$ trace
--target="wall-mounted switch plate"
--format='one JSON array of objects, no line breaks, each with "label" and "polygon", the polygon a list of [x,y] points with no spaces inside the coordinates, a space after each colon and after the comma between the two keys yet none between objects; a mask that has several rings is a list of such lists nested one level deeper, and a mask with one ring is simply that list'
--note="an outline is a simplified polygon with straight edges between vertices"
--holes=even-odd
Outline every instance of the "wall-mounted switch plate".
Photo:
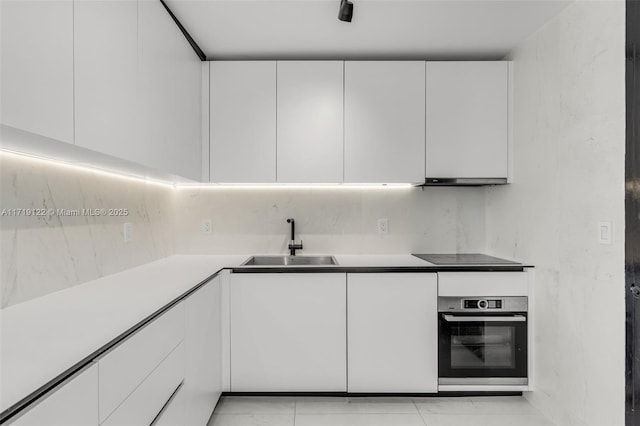
[{"label": "wall-mounted switch plate", "polygon": [[603,221],[598,223],[598,243],[603,244],[610,245],[612,242],[612,226],[611,222],[607,221]]},{"label": "wall-mounted switch plate", "polygon": [[212,232],[212,220],[210,219],[206,219],[202,221],[202,233],[206,235],[210,235]]},{"label": "wall-mounted switch plate", "polygon": [[382,218],[378,219],[378,233],[381,234],[388,234],[389,230],[389,220],[386,218]]},{"label": "wall-mounted switch plate", "polygon": [[123,232],[124,238],[124,242],[127,243],[132,241],[133,237],[133,224],[128,222],[124,224]]}]

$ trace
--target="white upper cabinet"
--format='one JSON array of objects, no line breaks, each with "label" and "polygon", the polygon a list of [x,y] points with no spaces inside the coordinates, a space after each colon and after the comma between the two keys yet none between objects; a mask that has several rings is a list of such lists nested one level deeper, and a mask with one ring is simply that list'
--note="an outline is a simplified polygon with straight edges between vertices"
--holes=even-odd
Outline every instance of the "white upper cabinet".
[{"label": "white upper cabinet", "polygon": [[277,66],[277,182],[326,183],[343,182],[343,61],[278,61]]},{"label": "white upper cabinet", "polygon": [[142,159],[143,164],[166,172],[196,180],[202,179],[201,101],[201,78],[202,66],[200,60],[162,4],[159,0],[138,0],[138,106],[139,134],[137,141],[146,158]]},{"label": "white upper cabinet", "polygon": [[82,147],[139,163],[147,163],[150,148],[143,146],[143,141],[136,138],[137,115],[136,108],[138,48],[137,44],[138,22],[138,0],[76,0],[74,8],[75,127],[75,140],[77,145]]},{"label": "white upper cabinet", "polygon": [[40,135],[70,143],[74,143],[73,101],[73,0],[34,1],[14,0],[3,0],[0,5],[1,9],[1,119],[3,124]]},{"label": "white upper cabinet", "polygon": [[508,174],[509,124],[509,62],[427,62],[426,77],[427,96],[426,101],[426,178],[506,178]]},{"label": "white upper cabinet", "polygon": [[347,61],[345,65],[344,178],[345,182],[366,183],[424,183],[425,121],[425,61],[389,61],[385,62]]},{"label": "white upper cabinet", "polygon": [[210,96],[210,123],[211,127],[210,138],[210,176],[212,182],[241,183],[267,183],[276,181],[276,61],[244,61],[215,62],[211,63]]}]

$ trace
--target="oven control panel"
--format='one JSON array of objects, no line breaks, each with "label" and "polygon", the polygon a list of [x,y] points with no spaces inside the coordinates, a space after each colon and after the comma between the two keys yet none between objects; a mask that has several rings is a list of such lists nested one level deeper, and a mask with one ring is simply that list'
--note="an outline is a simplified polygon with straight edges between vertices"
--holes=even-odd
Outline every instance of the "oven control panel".
[{"label": "oven control panel", "polygon": [[481,297],[441,297],[438,297],[438,312],[527,312],[528,308],[528,302],[527,297],[523,296],[511,297],[497,297],[493,296]]},{"label": "oven control panel", "polygon": [[480,309],[485,310],[502,309],[503,303],[503,299],[463,299],[463,309]]}]

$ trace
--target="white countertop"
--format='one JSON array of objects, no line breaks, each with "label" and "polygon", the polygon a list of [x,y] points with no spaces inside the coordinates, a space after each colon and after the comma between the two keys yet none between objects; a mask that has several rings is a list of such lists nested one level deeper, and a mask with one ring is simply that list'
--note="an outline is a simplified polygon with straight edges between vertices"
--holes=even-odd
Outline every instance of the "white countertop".
[{"label": "white countertop", "polygon": [[224,267],[237,266],[249,256],[244,255],[232,256],[211,256],[189,255],[185,256],[172,256],[29,301],[0,310],[0,411],[3,411],[83,359]]}]

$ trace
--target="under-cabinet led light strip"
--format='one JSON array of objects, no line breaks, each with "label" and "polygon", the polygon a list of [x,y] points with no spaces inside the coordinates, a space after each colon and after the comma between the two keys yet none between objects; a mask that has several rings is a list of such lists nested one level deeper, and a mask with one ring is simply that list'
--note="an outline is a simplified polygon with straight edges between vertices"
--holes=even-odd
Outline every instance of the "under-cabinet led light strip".
[{"label": "under-cabinet led light strip", "polygon": [[0,149],[1,156],[7,156],[42,163],[53,166],[84,172],[90,172],[102,176],[126,180],[133,181],[137,183],[151,184],[168,188],[174,188],[175,186],[173,182],[163,181],[140,176],[132,175],[122,172],[116,172],[89,165],[80,165],[56,159],[51,159],[30,154],[3,149]]},{"label": "under-cabinet led light strip", "polygon": [[329,190],[378,189],[409,189],[414,187],[409,183],[374,183],[362,184],[340,183],[301,183],[289,184],[285,183],[277,184],[273,183],[267,184],[243,183],[224,184],[210,183],[183,183],[159,180],[141,176],[132,175],[122,172],[116,172],[89,165],[80,165],[56,159],[52,159],[26,153],[18,152],[4,149],[0,149],[0,154],[7,156],[39,162],[55,166],[83,172],[88,172],[104,176],[132,181],[139,183],[149,184],[161,186],[167,188],[177,189],[226,190],[230,189],[247,190],[272,190],[295,189],[325,189]]},{"label": "under-cabinet led light strip", "polygon": [[320,184],[309,183],[299,184],[279,183],[281,184],[246,184],[242,183],[232,184],[218,184],[214,183],[192,184],[183,184],[177,183],[175,189],[204,189],[208,190],[237,189],[247,189],[251,190],[268,189],[272,190],[295,189],[325,189],[329,190],[368,189],[405,189],[412,188],[413,184],[403,183],[381,184],[376,183],[364,184],[335,183],[331,184],[326,183]]}]

